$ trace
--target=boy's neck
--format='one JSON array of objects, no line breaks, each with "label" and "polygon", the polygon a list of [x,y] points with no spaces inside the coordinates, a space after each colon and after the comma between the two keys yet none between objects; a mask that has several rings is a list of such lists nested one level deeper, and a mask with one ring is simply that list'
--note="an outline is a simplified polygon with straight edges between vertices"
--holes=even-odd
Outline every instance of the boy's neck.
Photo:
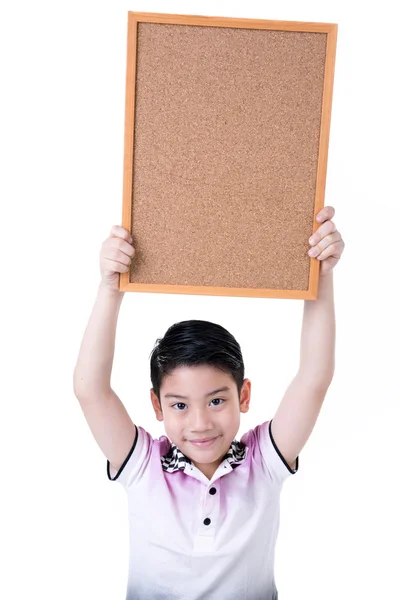
[{"label": "boy's neck", "polygon": [[222,461],[223,460],[220,460],[213,463],[207,464],[203,464],[197,463],[193,461],[192,462],[210,481],[212,478]]}]

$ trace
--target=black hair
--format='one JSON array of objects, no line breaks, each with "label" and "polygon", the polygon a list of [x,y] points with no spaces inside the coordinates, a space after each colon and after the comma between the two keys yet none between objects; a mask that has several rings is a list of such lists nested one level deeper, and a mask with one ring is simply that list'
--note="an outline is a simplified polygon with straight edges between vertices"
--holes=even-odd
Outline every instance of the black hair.
[{"label": "black hair", "polygon": [[244,380],[244,364],[240,346],[232,334],[220,325],[200,320],[189,320],[174,324],[167,330],[163,338],[158,339],[150,355],[150,372],[152,386],[155,394],[160,402],[160,390],[162,382],[164,376],[169,374],[176,368],[182,366],[190,366],[209,365],[231,375],[237,386],[239,397]]}]

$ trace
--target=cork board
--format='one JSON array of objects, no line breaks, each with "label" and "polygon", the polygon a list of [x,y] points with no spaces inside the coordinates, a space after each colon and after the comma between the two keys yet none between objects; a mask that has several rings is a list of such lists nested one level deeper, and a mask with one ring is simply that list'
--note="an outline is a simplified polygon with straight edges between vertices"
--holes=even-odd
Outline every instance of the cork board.
[{"label": "cork board", "polygon": [[120,276],[120,291],[311,299],[318,298],[319,261],[308,256],[308,238],[317,228],[315,217],[324,204],[337,29],[336,24],[308,23],[141,13],[129,12],[128,27],[122,225],[132,232],[136,254],[129,272]]}]

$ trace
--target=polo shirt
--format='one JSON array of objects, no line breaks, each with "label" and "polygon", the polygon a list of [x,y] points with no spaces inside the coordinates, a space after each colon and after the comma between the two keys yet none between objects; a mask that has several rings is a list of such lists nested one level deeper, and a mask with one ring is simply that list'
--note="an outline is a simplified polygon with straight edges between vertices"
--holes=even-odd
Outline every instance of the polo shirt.
[{"label": "polo shirt", "polygon": [[107,460],[107,475],[110,480],[119,482],[127,492],[129,523],[129,567],[126,600],[277,600],[278,594],[274,577],[274,560],[276,540],[279,526],[279,503],[283,481],[298,470],[298,457],[293,471],[283,458],[272,437],[270,420],[243,434],[240,443],[235,439],[210,481],[165,435],[156,440],[141,427],[136,427],[136,438],[130,451],[119,471],[115,472]]}]

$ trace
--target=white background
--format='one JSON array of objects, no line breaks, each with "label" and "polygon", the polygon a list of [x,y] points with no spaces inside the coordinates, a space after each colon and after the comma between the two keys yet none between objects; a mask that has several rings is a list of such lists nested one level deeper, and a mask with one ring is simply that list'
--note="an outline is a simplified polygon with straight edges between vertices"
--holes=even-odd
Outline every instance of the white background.
[{"label": "white background", "polygon": [[[126,498],[123,489],[107,480],[105,459],[92,437],[72,389],[72,374],[82,336],[99,283],[98,258],[101,243],[121,215],[127,10],[338,23],[339,28],[326,201],[337,209],[335,222],[347,245],[335,274],[337,329],[337,369],[316,428],[300,459],[300,471],[285,484],[276,559],[276,578],[281,600],[400,599],[398,490],[399,356],[398,278],[399,160],[398,24],[394,1],[288,0],[119,2],[82,0],[66,2],[9,2],[0,14],[1,98],[1,389],[1,564],[0,596],[5,599],[124,599],[128,562]],[[239,434],[272,417],[298,366],[303,301],[126,294],[121,311],[112,384],[135,421],[158,437],[164,431],[153,415],[149,398],[149,354],[157,337],[176,321],[192,318],[213,320],[227,327],[239,340],[253,388],[252,410],[243,417]]]}]

